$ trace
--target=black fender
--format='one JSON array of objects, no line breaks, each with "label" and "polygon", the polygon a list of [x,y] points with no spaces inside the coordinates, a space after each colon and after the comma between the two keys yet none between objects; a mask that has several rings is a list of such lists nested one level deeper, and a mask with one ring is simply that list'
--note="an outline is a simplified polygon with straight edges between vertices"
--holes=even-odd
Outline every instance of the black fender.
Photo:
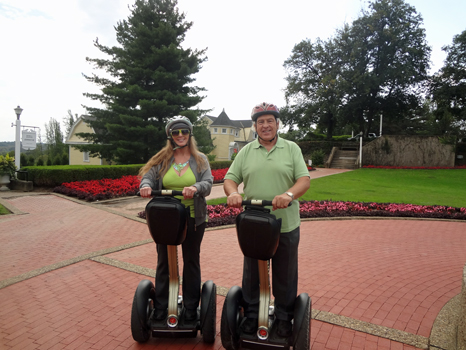
[{"label": "black fender", "polygon": [[201,300],[200,321],[200,326],[202,330],[202,326],[203,327],[206,320],[206,317],[210,302],[213,293],[216,293],[216,287],[212,280],[208,280],[203,284],[201,292]]},{"label": "black fender", "polygon": [[153,301],[155,297],[155,288],[153,283],[149,280],[145,279],[145,280],[140,281],[137,288],[135,293],[136,309],[139,317],[139,321],[142,327],[147,328],[148,326],[147,309],[147,302],[150,297]]},{"label": "black fender", "polygon": [[230,288],[230,289],[225,300],[227,308],[226,309],[228,324],[231,334],[237,334],[238,330],[237,329],[237,322],[240,305],[241,301],[243,297],[242,293],[242,289],[238,286],[234,286]]},{"label": "black fender", "polygon": [[302,293],[296,297],[294,308],[294,321],[292,339],[292,344],[295,343],[301,329],[303,323],[306,318],[306,314],[311,312],[311,305],[312,301],[307,293]]}]

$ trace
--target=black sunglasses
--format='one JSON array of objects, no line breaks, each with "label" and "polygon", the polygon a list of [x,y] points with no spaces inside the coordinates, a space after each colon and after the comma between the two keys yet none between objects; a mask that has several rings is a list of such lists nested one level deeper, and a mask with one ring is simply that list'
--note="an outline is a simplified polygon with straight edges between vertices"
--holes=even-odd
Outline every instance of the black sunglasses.
[{"label": "black sunglasses", "polygon": [[178,136],[182,134],[182,135],[186,135],[190,134],[190,130],[188,129],[181,129],[177,130],[172,130],[171,133],[172,137],[174,137]]}]

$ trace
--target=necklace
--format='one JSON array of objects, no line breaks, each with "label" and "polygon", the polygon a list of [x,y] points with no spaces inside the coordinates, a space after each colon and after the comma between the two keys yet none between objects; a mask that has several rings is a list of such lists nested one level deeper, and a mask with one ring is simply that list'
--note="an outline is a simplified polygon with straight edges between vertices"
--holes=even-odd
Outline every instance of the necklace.
[{"label": "necklace", "polygon": [[178,172],[178,175],[181,175],[181,171],[188,165],[189,161],[189,160],[184,163],[178,163],[174,162],[173,164],[173,168]]}]

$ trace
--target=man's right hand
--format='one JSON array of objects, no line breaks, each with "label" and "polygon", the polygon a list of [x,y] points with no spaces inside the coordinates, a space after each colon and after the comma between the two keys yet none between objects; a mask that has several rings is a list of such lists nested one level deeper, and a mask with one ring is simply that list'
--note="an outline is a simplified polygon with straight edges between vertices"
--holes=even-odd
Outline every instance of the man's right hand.
[{"label": "man's right hand", "polygon": [[151,197],[152,188],[150,187],[144,187],[139,190],[139,192],[141,197],[146,198]]}]

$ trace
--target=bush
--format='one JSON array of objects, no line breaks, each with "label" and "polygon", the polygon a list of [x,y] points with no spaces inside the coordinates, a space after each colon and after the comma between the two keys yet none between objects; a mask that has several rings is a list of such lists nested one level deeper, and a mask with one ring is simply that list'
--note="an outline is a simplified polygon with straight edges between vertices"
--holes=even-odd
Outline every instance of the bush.
[{"label": "bush", "polygon": [[50,158],[48,158],[46,164],[47,166],[51,166],[52,164],[52,162]]},{"label": "bush", "polygon": [[208,161],[210,162],[214,162],[216,158],[216,155],[212,154],[207,154]]},{"label": "bush", "polygon": [[104,165],[100,166],[84,165],[61,165],[57,166],[44,166],[26,167],[29,176],[29,180],[33,182],[34,186],[43,187],[55,187],[67,182],[107,179],[117,179],[127,175],[137,175],[142,165]]},{"label": "bush", "polygon": [[315,150],[311,155],[312,165],[315,166],[319,166],[324,164],[325,153],[321,150]]},{"label": "bush", "polygon": [[31,154],[28,158],[27,162],[27,166],[34,166],[35,162],[35,160],[33,156]]},{"label": "bush", "polygon": [[69,157],[67,153],[63,153],[62,157],[61,158],[61,164],[64,165],[69,165]]},{"label": "bush", "polygon": [[38,161],[37,159],[37,164],[35,165],[39,166],[43,166],[44,164],[43,158],[41,157],[39,157]]},{"label": "bush", "polygon": [[230,160],[228,161],[219,161],[209,162],[212,170],[217,169],[222,169],[229,168],[231,165],[232,161]]},{"label": "bush", "polygon": [[21,153],[20,158],[20,165],[21,167],[29,165],[28,164],[27,157],[25,153]]}]

